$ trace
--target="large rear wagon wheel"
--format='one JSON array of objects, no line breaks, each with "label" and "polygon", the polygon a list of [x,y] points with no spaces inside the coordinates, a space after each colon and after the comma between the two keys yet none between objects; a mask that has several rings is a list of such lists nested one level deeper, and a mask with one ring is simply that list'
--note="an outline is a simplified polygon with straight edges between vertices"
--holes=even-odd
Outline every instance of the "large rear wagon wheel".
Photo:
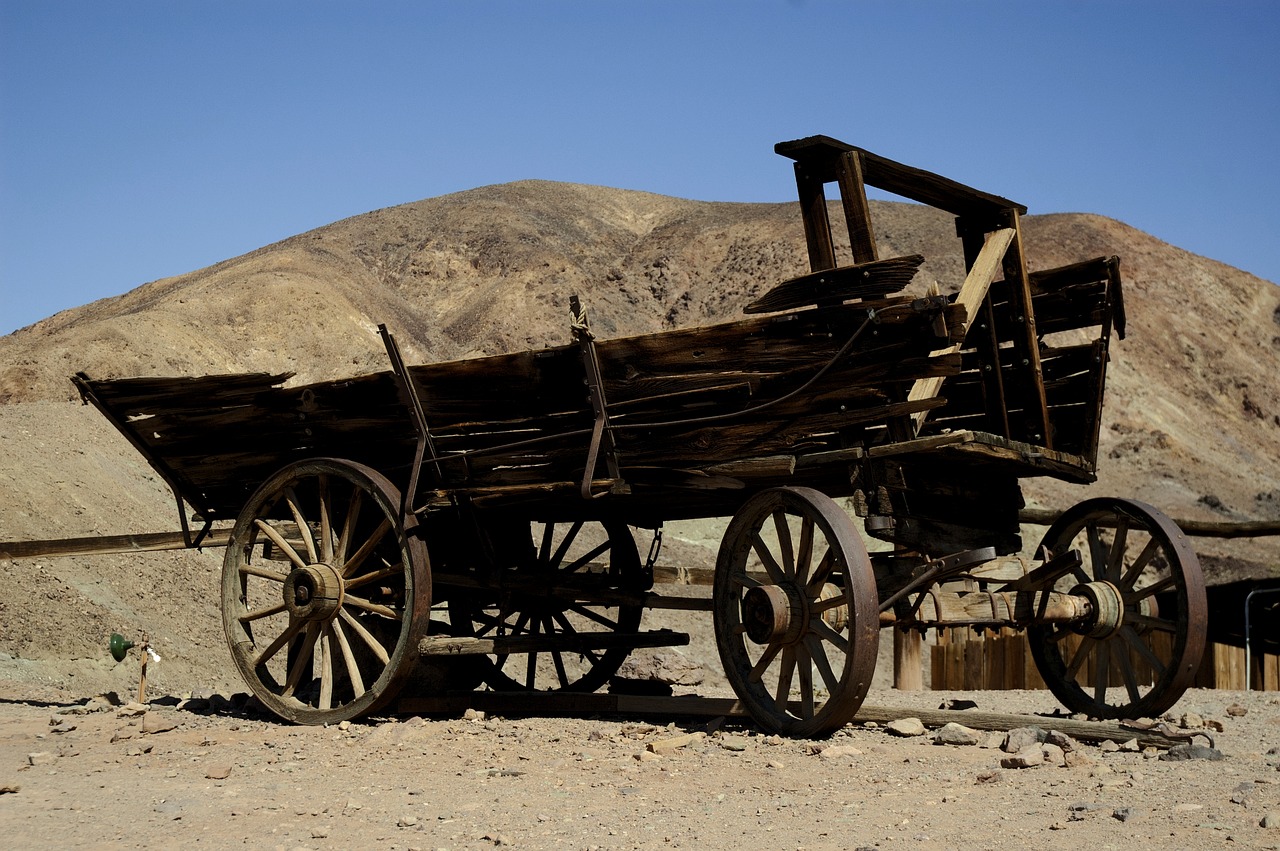
[{"label": "large rear wagon wheel", "polygon": [[400,519],[400,492],[379,472],[355,462],[322,458],[292,463],[271,477],[254,493],[238,517],[223,563],[222,604],[224,628],[234,661],[253,693],[265,706],[284,719],[307,724],[337,723],[376,710],[392,699],[417,661],[417,643],[426,633],[430,615],[430,570],[425,544],[415,535],[416,517]]},{"label": "large rear wagon wheel", "polygon": [[756,721],[770,731],[797,737],[818,737],[831,734],[852,720],[867,694],[876,662],[879,633],[878,593],[869,556],[852,520],[832,499],[810,488],[780,488],[761,492],[747,501],[728,525],[719,552],[713,589],[714,623],[718,647],[727,678]]},{"label": "large rear wagon wheel", "polygon": [[1031,653],[1047,686],[1067,708],[1099,719],[1157,717],[1172,707],[1193,682],[1207,638],[1207,602],[1199,560],[1183,532],[1159,510],[1140,502],[1116,498],[1098,498],[1081,502],[1064,513],[1050,528],[1040,544],[1053,558],[1074,549],[1081,553],[1082,566],[1058,579],[1053,589],[1088,596],[1095,612],[1087,623],[1034,626],[1027,630]]}]

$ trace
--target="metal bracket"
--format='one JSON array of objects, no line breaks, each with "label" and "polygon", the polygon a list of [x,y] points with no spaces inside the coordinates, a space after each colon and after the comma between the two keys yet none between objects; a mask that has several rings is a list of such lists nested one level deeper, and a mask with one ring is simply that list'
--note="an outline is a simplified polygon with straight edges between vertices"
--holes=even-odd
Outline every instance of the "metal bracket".
[{"label": "metal bracket", "polygon": [[404,362],[398,345],[384,323],[378,325],[394,373],[407,397],[418,439],[408,485],[402,496],[401,511],[401,520],[408,516],[415,502],[421,467],[429,450],[439,486],[445,486],[445,478],[427,422],[423,405],[415,384]]}]

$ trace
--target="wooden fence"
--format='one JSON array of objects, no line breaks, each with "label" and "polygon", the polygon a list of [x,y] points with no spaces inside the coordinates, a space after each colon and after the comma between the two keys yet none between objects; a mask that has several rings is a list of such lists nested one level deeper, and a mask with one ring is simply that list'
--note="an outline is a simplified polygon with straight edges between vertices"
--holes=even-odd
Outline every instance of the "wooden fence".
[{"label": "wooden fence", "polygon": [[[1029,649],[1026,634],[1007,629],[977,631],[967,626],[937,630],[936,642],[929,647],[930,687],[934,690],[992,690],[1045,688]],[[1248,686],[1244,647],[1210,642],[1207,646],[1194,683],[1195,687],[1245,690]],[[1250,661],[1252,669],[1252,686],[1254,690],[1280,691],[1280,655],[1254,652]],[[1140,684],[1150,683],[1150,670],[1145,661],[1135,655],[1130,660]],[[1091,660],[1087,660],[1079,678],[1084,682],[1092,682]],[[1113,668],[1108,685],[1124,686],[1120,673]],[[1079,641],[1068,637],[1065,654],[1069,659]],[[1157,655],[1167,654],[1168,650],[1156,647]]]}]

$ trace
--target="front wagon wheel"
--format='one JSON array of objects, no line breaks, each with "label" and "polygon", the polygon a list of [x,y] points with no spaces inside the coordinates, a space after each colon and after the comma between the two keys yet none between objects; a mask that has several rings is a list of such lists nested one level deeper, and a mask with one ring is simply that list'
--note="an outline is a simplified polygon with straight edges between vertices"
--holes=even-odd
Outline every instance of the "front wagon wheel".
[{"label": "front wagon wheel", "polygon": [[312,725],[348,720],[383,706],[395,696],[417,659],[417,643],[426,633],[430,612],[430,568],[423,540],[413,534],[417,519],[411,515],[400,521],[400,493],[383,475],[363,465],[343,460],[320,458],[293,463],[276,473],[253,494],[237,519],[224,560],[222,579],[223,624],[234,661],[253,693],[269,709],[286,720]]}]

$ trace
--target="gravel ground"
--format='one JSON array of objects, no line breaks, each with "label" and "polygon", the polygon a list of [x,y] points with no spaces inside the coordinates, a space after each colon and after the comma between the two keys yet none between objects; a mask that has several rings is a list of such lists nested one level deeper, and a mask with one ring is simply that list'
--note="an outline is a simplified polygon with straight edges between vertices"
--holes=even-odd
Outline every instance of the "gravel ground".
[{"label": "gravel ground", "polygon": [[[1070,753],[1029,768],[1002,768],[1004,734],[978,731],[978,745],[936,745],[937,730],[897,737],[883,726],[855,723],[824,742],[790,740],[762,734],[745,722],[721,719],[512,717],[388,718],[321,728],[284,725],[245,706],[242,698],[157,696],[148,708],[0,682],[0,833],[9,847],[116,848],[482,848],[498,846],[573,849],[774,847],[811,849],[1206,848],[1280,848],[1280,699],[1264,693],[1191,691],[1168,717],[1194,726],[1203,720],[1222,759],[1169,760],[1170,751],[1074,742]],[[1047,692],[913,693],[876,690],[866,703],[900,708],[904,719],[949,699],[972,699],[981,711],[1025,714],[1027,724],[1053,730],[1056,703]]]}]

